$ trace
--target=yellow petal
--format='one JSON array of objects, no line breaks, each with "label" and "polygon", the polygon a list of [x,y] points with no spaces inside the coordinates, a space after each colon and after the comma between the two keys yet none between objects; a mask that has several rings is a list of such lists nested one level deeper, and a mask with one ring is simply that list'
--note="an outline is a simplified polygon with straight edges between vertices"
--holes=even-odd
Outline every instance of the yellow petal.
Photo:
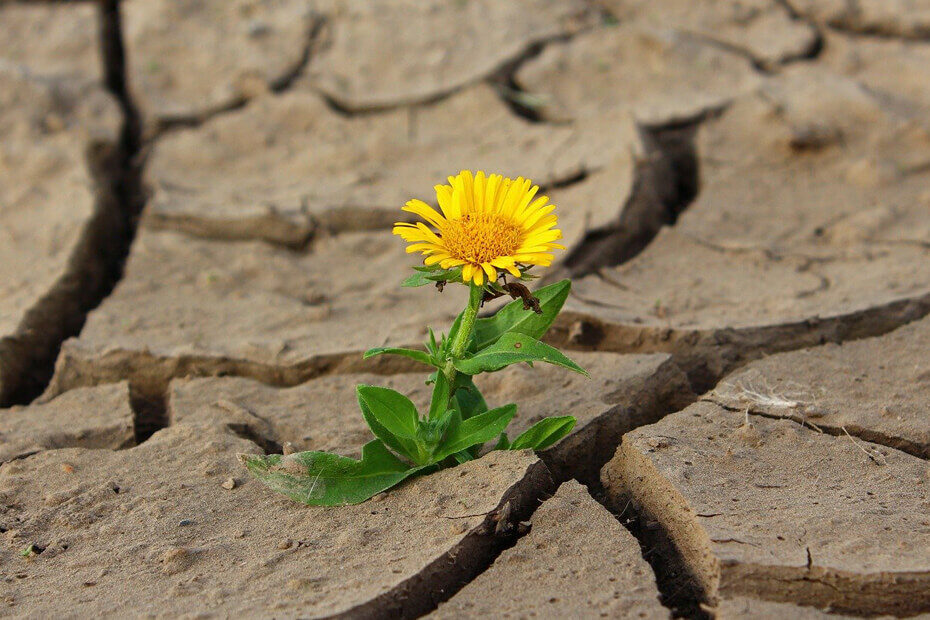
[{"label": "yellow petal", "polygon": [[492,174],[488,179],[485,190],[484,205],[484,212],[491,213],[496,212],[496,196],[500,183],[501,179],[500,175]]},{"label": "yellow petal", "polygon": [[544,217],[553,211],[556,207],[551,204],[538,209],[524,220],[523,225],[524,229],[532,229],[534,225]]},{"label": "yellow petal", "polygon": [[444,215],[449,219],[455,219],[460,216],[455,212],[452,198],[453,188],[447,185],[436,185],[434,188],[436,192],[438,203]]},{"label": "yellow petal", "polygon": [[549,266],[554,258],[552,254],[538,253],[523,253],[513,256],[518,262],[543,266]]},{"label": "yellow petal", "polygon": [[449,258],[449,254],[443,254],[434,254],[429,256],[424,260],[424,264],[429,266],[435,264],[440,263],[441,261]]},{"label": "yellow petal", "polygon": [[420,216],[434,226],[441,229],[446,220],[437,212],[423,201],[414,199],[407,202],[402,210],[413,213]]},{"label": "yellow petal", "polygon": [[470,170],[464,170],[460,172],[459,177],[462,183],[464,203],[462,212],[463,214],[475,212],[474,178]]},{"label": "yellow petal", "polygon": [[539,244],[557,240],[562,238],[561,230],[557,229],[544,231],[528,235],[525,244]]},{"label": "yellow petal", "polygon": [[484,271],[488,277],[488,282],[493,282],[497,280],[497,273],[494,267],[487,263],[482,263],[481,266]]},{"label": "yellow petal", "polygon": [[417,228],[423,236],[426,241],[429,241],[443,247],[445,247],[440,237],[438,236],[424,224],[421,222],[417,222]]},{"label": "yellow petal", "polygon": [[[530,188],[522,197],[513,215],[515,217],[524,212],[527,208],[533,198],[540,189],[538,185],[535,185]],[[528,179],[527,184],[528,185],[532,184]]]},{"label": "yellow petal", "polygon": [[487,181],[484,172],[479,170],[476,175],[474,181],[474,212],[479,213],[484,211],[485,198]]}]

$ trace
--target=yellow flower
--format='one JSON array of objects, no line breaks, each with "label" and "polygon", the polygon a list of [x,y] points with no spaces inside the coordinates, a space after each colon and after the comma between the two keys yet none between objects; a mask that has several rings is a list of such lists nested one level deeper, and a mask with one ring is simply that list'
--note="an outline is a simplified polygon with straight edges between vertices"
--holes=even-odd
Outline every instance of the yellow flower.
[{"label": "yellow flower", "polygon": [[552,250],[566,248],[554,242],[563,236],[556,227],[558,217],[553,212],[555,205],[548,204],[548,196],[534,197],[540,188],[521,176],[514,180],[495,174],[487,176],[481,171],[474,175],[469,171],[462,171],[459,175],[449,178],[449,185],[437,185],[435,189],[441,214],[421,200],[409,200],[403,209],[421,217],[433,227],[435,231],[422,222],[395,224],[392,232],[412,244],[407,247],[407,253],[422,252],[425,256],[424,264],[437,265],[444,269],[462,266],[463,281],[482,285],[486,279],[490,282],[497,280],[497,269],[505,270],[515,277],[520,277],[522,268],[530,265],[549,266],[553,259]]}]

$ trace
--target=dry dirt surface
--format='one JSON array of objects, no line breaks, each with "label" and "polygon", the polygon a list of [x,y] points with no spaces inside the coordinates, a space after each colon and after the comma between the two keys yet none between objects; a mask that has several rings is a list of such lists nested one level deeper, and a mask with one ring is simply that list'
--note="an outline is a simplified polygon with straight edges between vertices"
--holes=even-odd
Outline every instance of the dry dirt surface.
[{"label": "dry dirt surface", "polygon": [[[930,2],[914,0],[0,0],[0,617],[721,618],[928,617],[930,603]],[[541,284],[571,276],[573,292],[548,338],[590,371],[589,379],[552,366],[516,367],[477,380],[491,406],[517,402],[512,437],[545,416],[574,415],[579,423],[564,440],[541,452],[489,452],[477,461],[411,480],[356,507],[310,508],[277,495],[249,477],[236,455],[321,449],[355,457],[370,437],[355,400],[356,384],[389,385],[425,409],[430,396],[424,373],[404,358],[360,359],[369,346],[421,346],[428,326],[445,331],[464,302],[462,290],[398,287],[416,261],[388,231],[410,197],[433,202],[433,186],[463,168],[531,177],[558,207],[566,247]]]}]

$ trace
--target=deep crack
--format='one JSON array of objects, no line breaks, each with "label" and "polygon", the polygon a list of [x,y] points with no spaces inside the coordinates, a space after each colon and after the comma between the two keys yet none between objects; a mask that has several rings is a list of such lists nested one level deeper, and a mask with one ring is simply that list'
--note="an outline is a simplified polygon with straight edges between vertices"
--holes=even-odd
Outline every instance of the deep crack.
[{"label": "deep crack", "polygon": [[709,598],[697,579],[689,569],[683,557],[672,541],[669,535],[658,522],[650,519],[636,507],[630,497],[618,498],[617,502],[610,501],[602,491],[592,495],[614,515],[617,519],[639,542],[643,558],[651,566],[660,595],[660,603],[671,610],[672,617],[699,620],[709,620],[713,617],[707,610]]},{"label": "deep crack", "polygon": [[87,159],[95,187],[95,210],[70,257],[68,270],[38,304],[28,312],[16,335],[0,341],[0,355],[7,359],[20,361],[3,376],[0,406],[29,403],[42,393],[52,378],[55,363],[63,342],[81,331],[87,315],[107,297],[122,276],[123,265],[134,237],[139,214],[144,203],[141,181],[139,155],[139,117],[126,89],[124,55],[121,35],[118,0],[107,0],[99,4],[99,38],[105,86],[118,102],[123,116],[118,144],[98,143],[89,148]]},{"label": "deep crack", "polygon": [[646,149],[646,156],[636,164],[634,187],[626,204],[621,206],[620,216],[616,222],[602,229],[589,231],[583,241],[565,258],[565,265],[573,277],[581,277],[595,272],[602,268],[620,265],[632,259],[645,249],[663,227],[674,225],[681,213],[693,202],[699,191],[699,161],[694,141],[701,120],[667,127],[641,128]]}]

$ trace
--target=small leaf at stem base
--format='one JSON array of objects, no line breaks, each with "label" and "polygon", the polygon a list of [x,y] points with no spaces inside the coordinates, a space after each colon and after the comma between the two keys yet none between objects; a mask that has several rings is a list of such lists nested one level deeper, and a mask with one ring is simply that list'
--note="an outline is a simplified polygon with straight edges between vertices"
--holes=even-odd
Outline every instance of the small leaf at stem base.
[{"label": "small leaf at stem base", "polygon": [[304,504],[318,506],[334,506],[360,503],[418,473],[425,468],[412,468],[393,455],[380,440],[374,440],[363,447],[361,460],[315,451],[302,452],[289,455],[239,455],[239,460],[243,462],[252,475],[270,488]]}]

